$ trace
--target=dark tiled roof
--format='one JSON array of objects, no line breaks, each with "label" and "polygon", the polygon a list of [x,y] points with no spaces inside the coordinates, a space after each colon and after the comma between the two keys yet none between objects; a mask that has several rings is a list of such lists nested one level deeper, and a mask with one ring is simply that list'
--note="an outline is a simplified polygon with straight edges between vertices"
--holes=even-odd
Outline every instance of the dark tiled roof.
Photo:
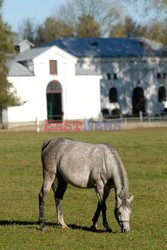
[{"label": "dark tiled roof", "polygon": [[162,48],[161,44],[159,44],[143,38],[62,38],[55,40],[44,45],[44,47],[53,46],[57,46],[60,48],[77,57],[131,57],[154,56],[159,56],[161,53]]},{"label": "dark tiled roof", "polygon": [[7,65],[9,69],[8,76],[33,76],[34,74],[30,71],[23,65],[13,60],[14,61],[8,61]]}]

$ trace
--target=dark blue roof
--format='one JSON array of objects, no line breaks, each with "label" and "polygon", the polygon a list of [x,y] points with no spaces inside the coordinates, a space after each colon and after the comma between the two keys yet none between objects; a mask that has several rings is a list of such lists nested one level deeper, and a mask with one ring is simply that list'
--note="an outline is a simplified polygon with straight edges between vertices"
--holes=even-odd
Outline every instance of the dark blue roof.
[{"label": "dark blue roof", "polygon": [[57,46],[73,55],[77,57],[132,57],[153,56],[159,56],[161,53],[160,46],[161,45],[157,46],[159,44],[153,42],[153,45],[149,40],[142,38],[62,38],[55,40],[44,45],[45,46]]}]

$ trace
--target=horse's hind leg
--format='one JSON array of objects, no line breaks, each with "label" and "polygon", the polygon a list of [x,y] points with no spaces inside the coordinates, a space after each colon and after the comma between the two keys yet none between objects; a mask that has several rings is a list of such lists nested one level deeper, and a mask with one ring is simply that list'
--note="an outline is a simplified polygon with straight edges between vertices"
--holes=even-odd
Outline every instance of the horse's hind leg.
[{"label": "horse's hind leg", "polygon": [[63,227],[61,228],[68,228],[68,227],[64,221],[62,210],[62,202],[64,194],[67,188],[67,183],[60,175],[57,177],[58,183],[57,188],[56,190],[54,185],[53,183],[52,188],[54,192],[54,193],[56,208],[58,223],[59,224]]},{"label": "horse's hind leg", "polygon": [[53,183],[55,178],[55,174],[54,173],[50,174],[46,171],[44,171],[44,175],[43,184],[41,188],[41,190],[38,196],[39,202],[39,223],[40,221],[41,228],[42,230],[45,226],[44,215],[44,206],[46,198],[47,193],[49,192]]}]

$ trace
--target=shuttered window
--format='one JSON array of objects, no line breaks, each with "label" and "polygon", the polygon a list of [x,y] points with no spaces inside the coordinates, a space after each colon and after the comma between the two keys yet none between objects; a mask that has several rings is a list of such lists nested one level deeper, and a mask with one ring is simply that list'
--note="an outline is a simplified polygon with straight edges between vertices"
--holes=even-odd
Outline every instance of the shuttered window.
[{"label": "shuttered window", "polygon": [[57,61],[55,60],[51,60],[49,61],[50,65],[50,74],[53,75],[57,75],[57,71],[58,73],[57,68]]}]

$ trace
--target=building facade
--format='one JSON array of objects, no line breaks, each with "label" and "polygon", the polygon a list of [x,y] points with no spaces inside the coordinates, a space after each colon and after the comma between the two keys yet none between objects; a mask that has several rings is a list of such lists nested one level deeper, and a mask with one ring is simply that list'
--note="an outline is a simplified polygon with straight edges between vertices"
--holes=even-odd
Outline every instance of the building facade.
[{"label": "building facade", "polygon": [[102,112],[107,112],[111,115],[114,110],[120,110],[123,115],[138,115],[140,111],[148,115],[160,114],[166,111],[167,105],[166,93],[167,87],[167,59],[162,45],[142,38],[86,38],[82,39],[70,38],[58,39],[39,48],[33,48],[31,43],[29,48],[26,41],[19,45],[27,49],[23,51],[20,46],[20,52],[14,60],[9,62],[9,72],[8,79],[13,85],[13,89],[20,98],[20,105],[16,107],[10,107],[4,112],[3,121],[8,127],[17,126],[20,124],[32,124],[37,121],[41,123],[46,119],[57,120],[57,121],[83,119],[88,118],[99,118]]}]

